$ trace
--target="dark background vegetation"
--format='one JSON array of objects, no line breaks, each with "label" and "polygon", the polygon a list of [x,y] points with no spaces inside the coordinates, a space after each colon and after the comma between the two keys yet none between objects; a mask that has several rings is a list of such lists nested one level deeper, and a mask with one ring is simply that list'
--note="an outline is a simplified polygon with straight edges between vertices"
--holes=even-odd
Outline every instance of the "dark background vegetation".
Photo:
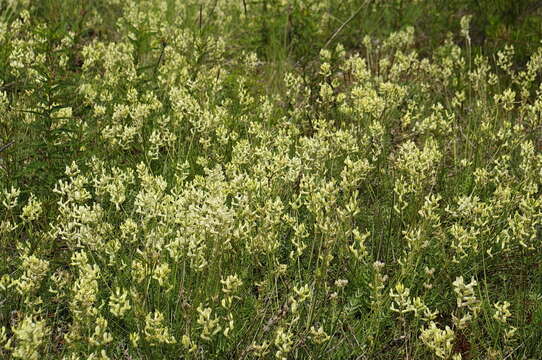
[{"label": "dark background vegetation", "polygon": [[[342,43],[346,48],[355,49],[361,46],[361,38],[365,35],[381,38],[406,26],[413,26],[416,30],[417,44],[421,53],[430,54],[432,49],[442,43],[450,33],[458,36],[461,16],[472,15],[471,28],[472,45],[475,51],[489,55],[507,44],[512,44],[516,48],[518,64],[524,63],[532,52],[539,46],[542,33],[542,1],[524,0],[437,0],[431,1],[417,0],[389,0],[337,1],[334,7],[325,10],[328,14],[327,31],[320,33],[316,32],[322,20],[320,12],[311,11],[310,1],[293,1],[286,12],[274,13],[269,9],[278,9],[269,5],[277,0],[262,0],[258,8],[254,3],[251,7],[252,16],[260,18],[253,25],[261,27],[261,42],[258,49],[262,55],[273,53],[276,39],[281,39],[285,52],[300,62],[316,55],[319,49],[333,37],[333,41]],[[336,34],[337,29],[347,22],[340,32]]]}]

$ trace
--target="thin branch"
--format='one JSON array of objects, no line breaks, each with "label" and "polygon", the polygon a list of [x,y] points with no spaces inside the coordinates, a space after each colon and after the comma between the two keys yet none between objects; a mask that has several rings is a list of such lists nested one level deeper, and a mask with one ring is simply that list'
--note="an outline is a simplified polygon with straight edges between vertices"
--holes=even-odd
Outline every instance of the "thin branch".
[{"label": "thin branch", "polygon": [[12,141],[10,142],[8,142],[8,143],[1,146],[0,147],[0,152],[4,151],[5,150],[11,146],[16,142]]},{"label": "thin branch", "polygon": [[334,39],[350,22],[354,20],[354,18],[358,16],[361,12],[371,1],[372,0],[366,0],[346,21],[336,30],[326,42],[322,49],[326,48]]}]

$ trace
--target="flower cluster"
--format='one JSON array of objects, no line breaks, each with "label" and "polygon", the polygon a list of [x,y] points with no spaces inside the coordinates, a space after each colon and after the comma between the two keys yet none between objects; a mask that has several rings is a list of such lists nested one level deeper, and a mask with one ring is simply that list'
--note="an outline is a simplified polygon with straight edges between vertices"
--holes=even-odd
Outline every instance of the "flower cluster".
[{"label": "flower cluster", "polygon": [[[386,348],[404,358],[461,359],[460,342],[471,344],[479,358],[514,357],[514,341],[537,350],[534,321],[540,302],[524,300],[539,293],[542,217],[542,85],[542,47],[519,67],[512,45],[498,51],[494,59],[473,54],[474,35],[468,14],[458,23],[462,48],[451,37],[431,51],[418,51],[418,30],[408,26],[385,36],[348,38],[339,31],[322,47],[299,58],[297,47],[307,45],[296,38],[311,21],[323,37],[338,18],[331,16],[337,1],[209,2],[192,0],[88,1],[49,2],[9,1],[0,10],[0,359],[210,359],[379,358]],[[273,26],[280,27],[288,50],[283,54],[266,53],[261,46],[275,44]],[[345,0],[339,8],[358,8],[357,1]],[[385,2],[370,2],[367,9],[374,11]]]}]

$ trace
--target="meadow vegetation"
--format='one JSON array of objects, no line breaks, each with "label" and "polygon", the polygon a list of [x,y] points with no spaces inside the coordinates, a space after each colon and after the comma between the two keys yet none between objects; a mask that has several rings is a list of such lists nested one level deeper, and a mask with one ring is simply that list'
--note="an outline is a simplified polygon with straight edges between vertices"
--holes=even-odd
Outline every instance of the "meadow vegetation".
[{"label": "meadow vegetation", "polygon": [[[0,358],[29,360],[124,359],[540,359],[542,348],[542,57],[538,33],[529,32],[525,42],[513,42],[517,22],[530,31],[537,6],[522,0],[511,20],[483,10],[487,2],[477,1],[479,14],[467,5],[473,1],[449,1],[464,10],[437,8],[444,1],[232,0],[94,0],[0,1]],[[431,10],[443,16],[428,21]]]}]

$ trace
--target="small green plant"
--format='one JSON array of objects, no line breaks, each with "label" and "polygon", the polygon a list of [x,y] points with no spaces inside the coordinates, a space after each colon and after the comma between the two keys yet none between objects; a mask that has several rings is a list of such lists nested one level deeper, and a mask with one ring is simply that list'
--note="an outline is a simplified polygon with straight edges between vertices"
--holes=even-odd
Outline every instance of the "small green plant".
[{"label": "small green plant", "polygon": [[412,1],[291,1],[108,0],[90,1],[0,1],[0,338],[0,359],[454,359],[536,358],[540,352],[542,195],[542,48],[533,48],[523,62],[519,46],[479,47],[477,17],[453,7],[472,3],[452,1],[435,14],[433,34],[428,32],[427,13],[441,2]]}]

